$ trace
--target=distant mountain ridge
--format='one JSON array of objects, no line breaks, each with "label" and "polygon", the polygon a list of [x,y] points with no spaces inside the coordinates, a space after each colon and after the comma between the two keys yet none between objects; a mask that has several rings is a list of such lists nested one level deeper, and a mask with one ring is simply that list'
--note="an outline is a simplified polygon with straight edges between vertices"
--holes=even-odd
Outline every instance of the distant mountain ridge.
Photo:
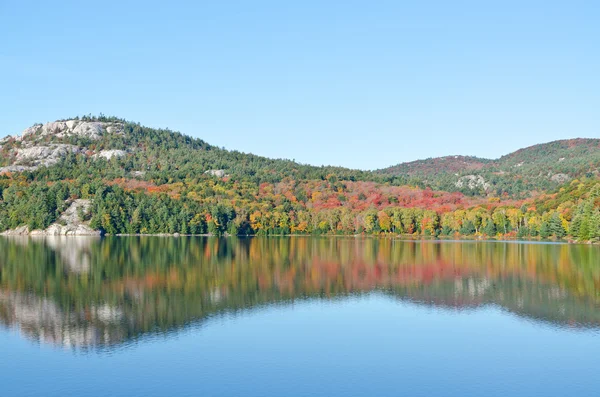
[{"label": "distant mountain ridge", "polygon": [[450,172],[462,172],[468,170],[478,171],[494,160],[486,159],[473,156],[453,155],[439,157],[400,163],[377,171],[379,172],[414,175],[417,175],[422,172],[427,173],[443,170]]},{"label": "distant mountain ridge", "polygon": [[600,167],[600,139],[578,138],[539,144],[521,149],[496,159],[488,159],[466,156],[448,156],[408,162],[375,171],[380,175],[401,176],[424,183],[434,189],[470,192],[500,194],[506,191],[518,193],[534,190],[547,190],[578,177],[598,175]]}]

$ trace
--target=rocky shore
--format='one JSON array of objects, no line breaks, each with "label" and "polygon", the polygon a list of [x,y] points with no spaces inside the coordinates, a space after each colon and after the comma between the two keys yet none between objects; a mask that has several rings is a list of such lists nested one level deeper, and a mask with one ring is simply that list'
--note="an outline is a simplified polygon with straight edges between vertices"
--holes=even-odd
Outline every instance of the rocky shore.
[{"label": "rocky shore", "polygon": [[11,236],[99,236],[101,235],[101,231],[92,229],[87,222],[80,219],[78,213],[81,212],[87,213],[91,205],[90,200],[84,200],[80,199],[73,201],[68,209],[62,214],[57,222],[52,224],[48,228],[41,230],[30,230],[28,226],[23,226],[0,233],[0,235]]}]

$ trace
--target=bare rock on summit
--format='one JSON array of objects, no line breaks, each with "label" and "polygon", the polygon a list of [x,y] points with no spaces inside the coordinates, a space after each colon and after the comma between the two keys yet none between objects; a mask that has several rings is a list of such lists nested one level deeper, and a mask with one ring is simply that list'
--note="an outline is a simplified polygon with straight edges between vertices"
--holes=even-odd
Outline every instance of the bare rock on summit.
[{"label": "bare rock on summit", "polygon": [[[44,124],[36,124],[26,129],[19,135],[15,137],[9,136],[0,140],[0,149],[4,150],[10,162],[0,169],[0,173],[28,171],[33,171],[41,166],[51,166],[59,162],[70,153],[87,153],[88,149],[82,145],[72,145],[74,137],[83,138],[93,141],[100,140],[105,134],[124,135],[125,128],[123,123],[117,122],[109,122],[69,120],[52,122]],[[95,154],[93,158],[103,158],[122,157],[128,153],[123,150],[104,150]]]},{"label": "bare rock on summit", "polygon": [[75,126],[72,131],[72,134],[80,136],[89,138],[93,140],[97,140],[101,137],[103,129],[103,124],[98,122],[84,122]]},{"label": "bare rock on summit", "polygon": [[[77,120],[70,120],[66,121],[51,122],[44,124],[37,124],[24,130],[20,137],[16,140],[29,140],[51,136],[58,138],[63,138],[71,136],[76,136],[88,138],[92,140],[96,140],[100,139],[108,123],[98,122],[89,122]],[[111,128],[115,123],[110,123]]]}]

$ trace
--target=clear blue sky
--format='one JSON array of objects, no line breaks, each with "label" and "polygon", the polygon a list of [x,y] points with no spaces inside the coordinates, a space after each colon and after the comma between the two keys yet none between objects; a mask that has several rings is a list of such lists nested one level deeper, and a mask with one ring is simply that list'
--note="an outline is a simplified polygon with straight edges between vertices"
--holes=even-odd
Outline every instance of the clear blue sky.
[{"label": "clear blue sky", "polygon": [[114,115],[155,127],[167,127],[205,140],[211,144],[272,157],[284,157],[311,164],[333,164],[366,169],[379,168],[409,160],[451,154],[462,154],[495,157],[531,144],[572,137],[600,137],[600,1],[258,1],[103,1],[99,2],[0,0],[0,136],[17,133],[32,124],[88,113]]}]

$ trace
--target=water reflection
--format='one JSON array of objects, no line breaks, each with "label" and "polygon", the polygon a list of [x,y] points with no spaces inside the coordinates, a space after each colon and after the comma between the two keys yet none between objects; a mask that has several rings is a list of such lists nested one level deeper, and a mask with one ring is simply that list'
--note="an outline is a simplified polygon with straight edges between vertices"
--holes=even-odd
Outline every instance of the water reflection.
[{"label": "water reflection", "polygon": [[259,238],[247,239],[130,237],[97,239],[77,238],[28,239],[24,238],[0,238],[0,323],[19,329],[22,335],[40,342],[77,348],[108,347],[136,340],[145,335],[173,332],[191,323],[197,323],[212,315],[305,298],[328,298],[378,291],[399,299],[442,308],[467,309],[493,303],[519,315],[538,321],[579,328],[600,326],[600,247],[579,245],[557,245],[479,242],[429,242],[342,238]]}]

